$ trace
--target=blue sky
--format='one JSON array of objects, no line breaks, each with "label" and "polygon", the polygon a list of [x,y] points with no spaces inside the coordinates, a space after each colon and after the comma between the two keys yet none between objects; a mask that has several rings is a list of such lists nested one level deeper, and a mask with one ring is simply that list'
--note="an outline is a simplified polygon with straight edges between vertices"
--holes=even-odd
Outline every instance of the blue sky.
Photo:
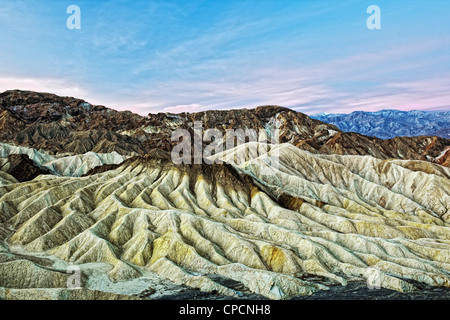
[{"label": "blue sky", "polygon": [[[250,108],[260,105],[273,104],[289,107],[308,114],[320,112],[350,112],[356,110],[379,110],[384,108],[450,110],[450,1],[390,1],[366,0],[317,1],[289,0],[147,1],[15,0],[0,0],[0,91],[11,89],[24,89],[49,92],[81,98],[90,102],[122,110],[128,109],[141,114],[164,112],[198,111],[207,109]],[[366,27],[367,7],[374,4],[381,8],[381,30],[370,30]],[[77,4],[81,10],[81,30],[68,30],[66,8]]]}]

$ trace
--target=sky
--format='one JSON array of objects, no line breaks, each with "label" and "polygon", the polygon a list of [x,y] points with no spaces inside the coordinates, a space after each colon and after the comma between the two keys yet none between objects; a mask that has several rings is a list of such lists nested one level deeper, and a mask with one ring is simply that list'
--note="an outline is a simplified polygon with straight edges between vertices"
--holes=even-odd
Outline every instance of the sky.
[{"label": "sky", "polygon": [[[384,109],[450,110],[450,0],[401,0],[397,1],[377,0],[306,1],[302,0],[187,0],[181,1],[69,0],[0,0],[0,92],[12,89],[30,90],[80,98],[93,103],[121,110],[129,110],[143,115],[160,112],[193,112],[214,109],[251,108],[262,105],[279,105],[309,114],[322,112],[347,113],[358,110],[373,111]],[[366,21],[372,16],[366,10],[371,4],[380,7],[381,29],[368,29]],[[71,17],[66,8],[76,4],[80,9],[81,29],[68,29],[67,20]]]}]

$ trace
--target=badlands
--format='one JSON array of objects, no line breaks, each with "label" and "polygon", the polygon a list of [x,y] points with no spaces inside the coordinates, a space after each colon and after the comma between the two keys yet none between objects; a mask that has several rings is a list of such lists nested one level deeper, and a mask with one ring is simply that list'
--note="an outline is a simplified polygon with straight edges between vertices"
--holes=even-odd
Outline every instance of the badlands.
[{"label": "badlands", "polygon": [[[447,292],[450,282],[450,168],[436,160],[450,144],[448,139],[433,137],[405,137],[383,140],[340,131],[336,128],[285,108],[264,106],[253,113],[242,110],[240,119],[222,112],[173,116],[165,114],[144,117],[121,113],[108,128],[106,120],[110,109],[91,105],[79,100],[27,92],[8,92],[1,95],[0,186],[0,299],[159,299],[181,296],[188,290],[207,293],[207,298],[243,299],[248,298],[286,299],[312,297],[359,284],[405,294],[419,292],[424,288],[439,288]],[[248,142],[212,156],[211,160],[221,160],[221,164],[196,164],[176,165],[171,161],[169,132],[180,127],[188,128],[186,119],[203,120],[205,127],[227,129],[232,117],[244,127],[267,128],[278,120],[282,127],[281,144],[273,145],[267,154],[251,157],[248,150],[263,147],[255,142]],[[74,140],[68,145],[64,140],[67,129]],[[234,161],[237,155],[247,155],[243,162]],[[54,113],[48,114],[43,111],[49,104]],[[78,279],[77,290],[70,287]]]}]

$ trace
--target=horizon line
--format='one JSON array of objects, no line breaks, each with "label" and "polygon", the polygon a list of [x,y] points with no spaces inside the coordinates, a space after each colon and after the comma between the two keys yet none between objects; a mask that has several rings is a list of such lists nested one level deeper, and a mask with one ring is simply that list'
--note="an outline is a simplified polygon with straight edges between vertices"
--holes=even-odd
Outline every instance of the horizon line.
[{"label": "horizon line", "polygon": [[[70,95],[61,95],[53,92],[45,91],[38,91],[26,89],[20,89],[16,88],[14,89],[8,89],[0,93],[2,95],[8,92],[23,92],[54,95],[63,98],[71,98],[84,101],[94,106],[99,106],[114,110],[118,112],[130,112],[145,117],[149,115],[155,115],[160,113],[169,114],[184,114],[182,113],[192,114],[206,112],[237,110],[251,110],[263,107],[274,107],[288,109],[292,111],[302,113],[310,117],[321,115],[348,115],[359,112],[368,113],[374,113],[386,111],[412,112],[414,111],[439,113],[450,112],[450,106],[444,106],[434,107],[426,109],[422,109],[415,107],[411,109],[404,110],[393,108],[385,108],[373,111],[367,110],[355,110],[346,113],[344,112],[321,112],[313,113],[303,112],[295,109],[302,107],[307,107],[307,105],[297,106],[284,106],[276,104],[267,104],[257,105],[253,107],[241,106],[230,106],[232,107],[215,106],[210,109],[199,110],[192,112],[188,111],[172,112],[163,110],[166,109],[176,108],[179,106],[167,107],[158,112],[148,112],[146,115],[132,110],[134,106],[133,105],[118,107],[111,107],[106,104],[91,103],[91,102],[82,98]],[[195,104],[187,104],[184,106],[188,107]],[[441,108],[449,108],[449,110],[441,110]]]}]

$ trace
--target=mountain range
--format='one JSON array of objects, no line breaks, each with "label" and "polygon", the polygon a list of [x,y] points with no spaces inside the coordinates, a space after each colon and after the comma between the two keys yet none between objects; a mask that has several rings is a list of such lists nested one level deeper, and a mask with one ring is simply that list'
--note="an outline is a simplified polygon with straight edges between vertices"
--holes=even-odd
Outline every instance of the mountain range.
[{"label": "mountain range", "polygon": [[[409,296],[431,289],[444,299],[450,284],[450,139],[434,136],[399,137],[383,139],[341,130],[336,126],[280,106],[263,106],[252,109],[209,111],[194,113],[162,113],[145,116],[94,105],[80,99],[35,92],[14,90],[0,94],[0,299],[175,299],[196,297],[201,292],[206,299],[289,299],[313,296],[339,288],[374,286]],[[254,154],[248,150],[261,150],[265,143],[236,136],[236,146],[207,156],[210,162],[174,164],[170,153],[179,141],[172,141],[171,136],[176,129],[184,129],[195,137],[194,122],[200,122],[203,128],[225,132],[230,129],[264,130],[269,137],[279,130],[279,143],[270,145],[265,154]],[[78,291],[69,286],[77,274],[68,271],[78,269]]]},{"label": "mountain range", "polygon": [[383,110],[374,112],[356,111],[349,114],[343,114],[321,113],[311,115],[311,118],[320,120],[335,125],[343,131],[348,132],[357,132],[365,135],[377,137],[383,139],[390,139],[401,136],[436,136],[444,138],[450,138],[450,111],[446,111],[438,112],[414,110],[410,111],[390,110]]},{"label": "mountain range", "polygon": [[171,141],[171,135],[174,130],[182,128],[193,132],[192,126],[195,121],[201,121],[204,129],[214,128],[224,132],[228,129],[238,128],[243,129],[265,130],[269,133],[276,126],[279,131],[279,142],[292,144],[299,148],[313,153],[351,155],[368,155],[383,159],[393,158],[430,161],[448,165],[448,155],[444,155],[449,144],[447,139],[435,136],[399,137],[385,140],[353,132],[345,132],[334,125],[313,119],[302,113],[278,106],[262,106],[254,109],[220,110],[178,114],[166,113],[151,114],[143,116],[127,111],[118,111],[101,106],[95,106],[83,100],[67,97],[61,97],[51,94],[16,90],[0,93],[0,142],[42,150],[54,155],[68,155],[83,154],[87,152],[108,153],[115,151],[120,154],[130,156],[144,154],[155,148],[170,151],[177,142]]}]

